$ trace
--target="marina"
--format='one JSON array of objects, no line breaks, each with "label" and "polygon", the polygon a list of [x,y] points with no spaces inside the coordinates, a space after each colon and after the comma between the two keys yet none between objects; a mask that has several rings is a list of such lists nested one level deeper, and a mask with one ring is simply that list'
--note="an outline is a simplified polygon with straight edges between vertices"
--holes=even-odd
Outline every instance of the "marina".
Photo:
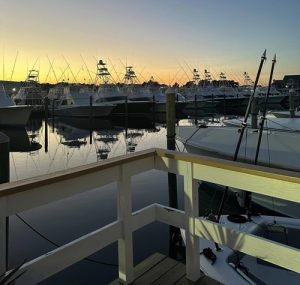
[{"label": "marina", "polygon": [[[136,120],[137,113],[126,112],[101,118],[92,115],[86,118],[69,116],[36,115],[31,118],[25,128],[1,128],[1,132],[7,135],[11,140],[9,178],[12,183],[17,183],[23,179],[33,179],[38,175],[51,175],[57,171],[68,172],[75,167],[83,167],[90,164],[105,164],[121,156],[134,155],[140,151],[146,151],[150,148],[167,148],[167,114],[152,113],[151,117],[145,112]],[[6,266],[13,268],[21,264],[25,258],[34,259],[48,251],[56,248],[67,242],[86,234],[91,230],[112,221],[119,211],[110,205],[116,198],[115,184],[109,184],[81,197],[74,197],[48,204],[39,208],[23,211],[9,217],[9,243]],[[75,265],[51,277],[47,274],[41,284],[63,283],[67,280],[87,280],[92,283],[97,280],[104,284],[111,282],[118,276],[118,263],[116,245],[109,246]],[[179,243],[170,239],[169,227],[156,222],[137,230],[133,236],[135,241],[143,250],[133,251],[134,264],[145,262],[150,255],[157,251],[172,257],[178,261],[167,261],[181,268],[182,273],[185,269],[181,262],[189,262],[186,258],[184,242]],[[156,171],[136,176],[134,185],[133,208],[137,210],[155,203],[168,205],[170,197],[167,191],[168,185],[167,176]],[[189,142],[197,138],[199,131],[219,128],[226,132],[230,127],[220,127],[222,121],[226,122],[226,116],[217,113],[217,109],[207,113],[205,109],[198,108],[197,114],[206,114],[204,117],[184,117],[175,106],[174,110],[178,115],[178,128],[191,129]],[[276,213],[298,217],[299,209],[296,202],[274,202],[263,195],[254,193],[253,198],[254,206],[264,213]],[[216,212],[215,206],[220,203],[221,197],[217,198],[222,191],[204,183],[199,185],[199,195],[205,197],[200,204],[200,213],[206,215],[211,211]],[[178,208],[182,210],[186,208],[184,194],[185,184],[184,179],[178,177]],[[200,278],[199,284],[213,282],[223,284],[226,280],[208,272],[206,268],[197,267],[217,281],[204,277]],[[35,246],[25,251],[19,242],[20,235],[28,242],[35,241]],[[295,133],[290,135],[298,136],[295,121],[293,126],[292,119],[281,119],[287,121],[285,128],[294,129]],[[177,150],[189,151],[185,140],[177,141]],[[225,213],[236,212],[239,207],[235,201],[226,209]],[[147,235],[156,236],[152,233],[156,232],[157,242],[148,244]],[[99,270],[105,272],[101,277],[91,277],[92,271],[99,272]],[[87,216],[101,216],[101,220],[94,219],[86,221]],[[21,284],[33,284],[37,281],[24,281],[20,279]],[[183,274],[176,282],[187,282]],[[289,162],[295,157],[297,149],[296,145]],[[283,133],[285,145],[287,141],[286,129]],[[215,121],[219,127],[208,125]],[[230,145],[234,148],[234,136],[230,135],[233,140]],[[208,134],[199,136],[203,138],[209,138]],[[283,128],[285,123],[276,122]],[[238,126],[232,128],[237,134]],[[183,132],[176,130],[178,137]],[[249,132],[247,146],[249,147],[250,137]],[[198,128],[204,123],[209,126]],[[255,149],[256,137],[252,145]],[[65,227],[69,228],[68,233],[64,231]],[[271,116],[270,120],[279,120]],[[212,139],[217,143],[221,139]],[[283,205],[288,205],[286,211]],[[223,143],[225,137],[221,135]]]},{"label": "marina", "polygon": [[0,110],[0,285],[51,285],[134,284],[265,285],[300,284],[300,62],[298,30],[300,4],[295,0],[279,2],[253,0],[250,5],[237,1],[148,1],[144,0],[108,1],[100,0],[78,1],[54,0],[48,3],[29,1],[7,1],[1,5]]}]

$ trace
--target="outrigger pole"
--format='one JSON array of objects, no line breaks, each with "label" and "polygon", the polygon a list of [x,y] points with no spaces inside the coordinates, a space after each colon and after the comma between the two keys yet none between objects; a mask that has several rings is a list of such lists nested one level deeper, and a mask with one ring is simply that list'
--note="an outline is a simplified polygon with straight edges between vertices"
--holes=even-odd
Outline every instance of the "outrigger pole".
[{"label": "outrigger pole", "polygon": [[[263,65],[266,59],[266,50],[265,50],[262,55],[260,63],[258,70],[253,88],[253,91],[249,99],[249,100],[245,115],[244,120],[241,126],[241,129],[238,142],[236,147],[235,152],[233,159],[233,161],[236,161],[237,159],[241,144],[243,138],[244,132],[247,126],[247,121],[250,113],[252,102],[254,98],[256,89],[260,76]],[[219,221],[223,210],[225,199],[227,195],[228,191],[228,186],[226,186],[222,198],[220,206],[218,212],[217,217],[217,221]]]},{"label": "outrigger pole", "polygon": [[272,85],[273,73],[276,61],[276,53],[272,61],[272,64],[270,76],[268,86],[266,97],[264,105],[263,113],[260,124],[259,136],[257,145],[255,159],[254,164],[256,165],[258,160],[258,156],[259,154],[261,141],[263,129],[264,127],[265,118],[266,114],[268,101],[270,93],[271,83]]},{"label": "outrigger pole", "polygon": [[246,111],[245,115],[244,120],[241,126],[241,131],[233,159],[233,161],[236,161],[240,148],[240,147],[243,137],[244,132],[247,126],[247,121],[250,114],[250,113],[252,102],[254,98],[256,89],[260,76],[263,65],[266,59],[266,50],[265,50],[261,58],[261,60],[253,88],[253,92],[250,97]]}]

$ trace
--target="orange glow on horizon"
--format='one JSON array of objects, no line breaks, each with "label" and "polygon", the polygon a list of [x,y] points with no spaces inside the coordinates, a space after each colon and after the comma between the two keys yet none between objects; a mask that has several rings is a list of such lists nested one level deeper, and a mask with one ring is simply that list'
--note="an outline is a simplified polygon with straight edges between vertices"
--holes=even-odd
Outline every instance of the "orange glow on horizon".
[{"label": "orange glow on horizon", "polygon": [[[62,55],[57,57],[51,56],[32,56],[28,57],[18,53],[6,55],[3,60],[3,68],[0,69],[0,79],[16,81],[25,81],[29,70],[34,69],[39,70],[39,81],[42,83],[55,83],[60,82],[98,84],[100,80],[96,78],[98,57],[94,56],[78,56],[66,57]],[[134,67],[139,83],[147,82],[152,78],[160,83],[171,85],[178,83],[181,85],[192,80],[192,69],[196,68],[199,72],[201,79],[204,79],[204,69],[209,70],[213,80],[218,80],[220,72],[224,72],[228,80],[234,80],[240,84],[244,84],[243,72],[247,71],[253,81],[256,75],[256,71],[254,67],[250,70],[244,70],[239,66],[228,68],[228,66],[204,66],[200,68],[184,61],[180,62],[175,60],[159,60],[153,61],[151,57],[139,61],[135,58],[131,63],[128,59],[123,61],[119,59],[115,60],[110,59],[114,57],[107,57],[107,59],[101,58],[106,62],[114,82],[123,82],[125,68],[126,64]],[[261,75],[260,85],[267,85],[269,74],[267,63]],[[275,79],[282,79],[285,73],[281,71],[275,71]]]}]

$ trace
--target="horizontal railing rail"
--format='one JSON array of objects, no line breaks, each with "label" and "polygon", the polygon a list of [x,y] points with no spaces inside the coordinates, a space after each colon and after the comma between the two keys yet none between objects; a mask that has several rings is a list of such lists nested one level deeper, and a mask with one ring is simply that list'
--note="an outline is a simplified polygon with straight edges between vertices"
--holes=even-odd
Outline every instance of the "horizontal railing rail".
[{"label": "horizontal railing rail", "polygon": [[[16,182],[8,183],[0,185],[0,270],[5,271],[6,247],[5,218],[11,215],[98,188],[113,182],[117,182],[118,193],[117,197],[118,220],[112,223],[85,235],[26,263],[20,268],[18,272],[27,271],[16,280],[16,284],[35,284],[92,254],[118,240],[119,270],[119,277],[121,282],[125,284],[131,283],[133,279],[133,269],[132,232],[150,223],[156,221],[181,228],[186,230],[186,263],[187,277],[195,282],[200,276],[199,237],[206,238],[250,255],[255,256],[293,271],[300,272],[300,250],[265,239],[260,237],[230,229],[223,225],[212,222],[198,216],[198,180],[206,181],[228,186],[299,203],[300,199],[300,173],[285,171],[201,156],[158,149],[152,149],[137,153],[108,160],[105,162],[92,164]],[[184,176],[184,182],[185,212],[158,204],[154,204],[132,213],[131,177],[153,169],[173,173]],[[273,250],[264,251],[266,247]]]}]

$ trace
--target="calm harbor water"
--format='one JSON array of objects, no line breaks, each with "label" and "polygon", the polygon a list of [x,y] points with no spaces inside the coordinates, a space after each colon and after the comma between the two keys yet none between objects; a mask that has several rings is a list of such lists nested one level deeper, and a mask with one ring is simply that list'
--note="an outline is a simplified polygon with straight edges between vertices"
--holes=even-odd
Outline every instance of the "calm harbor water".
[{"label": "calm harbor water", "polygon": [[[70,168],[153,147],[166,147],[166,130],[164,126],[141,120],[131,120],[127,129],[122,126],[124,120],[114,121],[99,120],[93,122],[95,130],[90,132],[88,120],[52,120],[48,122],[48,148],[46,143],[45,130],[45,123],[40,117],[31,120],[27,127],[22,129],[2,129],[11,139],[10,168],[10,182]],[[117,215],[116,202],[116,182],[104,187],[82,194],[21,213],[17,216],[10,217],[9,245],[9,267],[15,267],[26,259],[30,260],[57,247],[116,220]],[[84,260],[42,282],[42,284],[104,284],[117,277],[117,244],[115,243],[90,257],[90,260]],[[167,174],[157,171],[151,171],[133,177],[133,211],[153,203],[157,202],[168,205]],[[134,263],[138,262],[155,252],[169,253],[169,227],[158,223],[154,223],[141,229],[134,233]],[[182,179],[178,177],[178,190],[182,193]],[[182,194],[179,195],[179,204],[182,209]]]},{"label": "calm harbor water", "polygon": [[[57,119],[48,121],[48,143],[45,135],[46,123],[40,118],[34,118],[29,123],[27,127],[22,129],[2,129],[11,139],[10,168],[10,182],[70,168],[153,147],[166,148],[166,130],[164,124],[154,123],[140,119],[129,120],[128,128],[124,128],[124,120],[94,120],[91,132],[89,120],[67,119]],[[30,260],[89,232],[97,229],[115,220],[117,216],[116,201],[116,182],[104,187],[82,194],[21,213],[17,216],[10,217],[9,245],[9,267],[15,267],[26,259]],[[117,244],[114,243],[103,250],[42,282],[41,284],[96,284],[105,284],[116,278],[118,273],[117,262]],[[160,203],[168,205],[167,173],[152,170],[133,177],[133,211],[153,203]],[[158,223],[154,223],[134,232],[134,263],[139,262],[155,252],[160,252],[168,255],[170,247],[169,240],[169,227]],[[200,196],[200,207],[206,215],[212,209],[216,212],[220,195],[219,191],[204,184],[201,189]],[[178,190],[179,208],[183,209],[183,184],[182,177],[178,177]],[[237,205],[235,201],[230,201],[227,205],[225,212],[237,211]],[[192,124],[193,120],[184,120],[179,124]],[[179,247],[177,257],[183,258]],[[178,141],[178,148],[184,151],[183,147]]]}]

